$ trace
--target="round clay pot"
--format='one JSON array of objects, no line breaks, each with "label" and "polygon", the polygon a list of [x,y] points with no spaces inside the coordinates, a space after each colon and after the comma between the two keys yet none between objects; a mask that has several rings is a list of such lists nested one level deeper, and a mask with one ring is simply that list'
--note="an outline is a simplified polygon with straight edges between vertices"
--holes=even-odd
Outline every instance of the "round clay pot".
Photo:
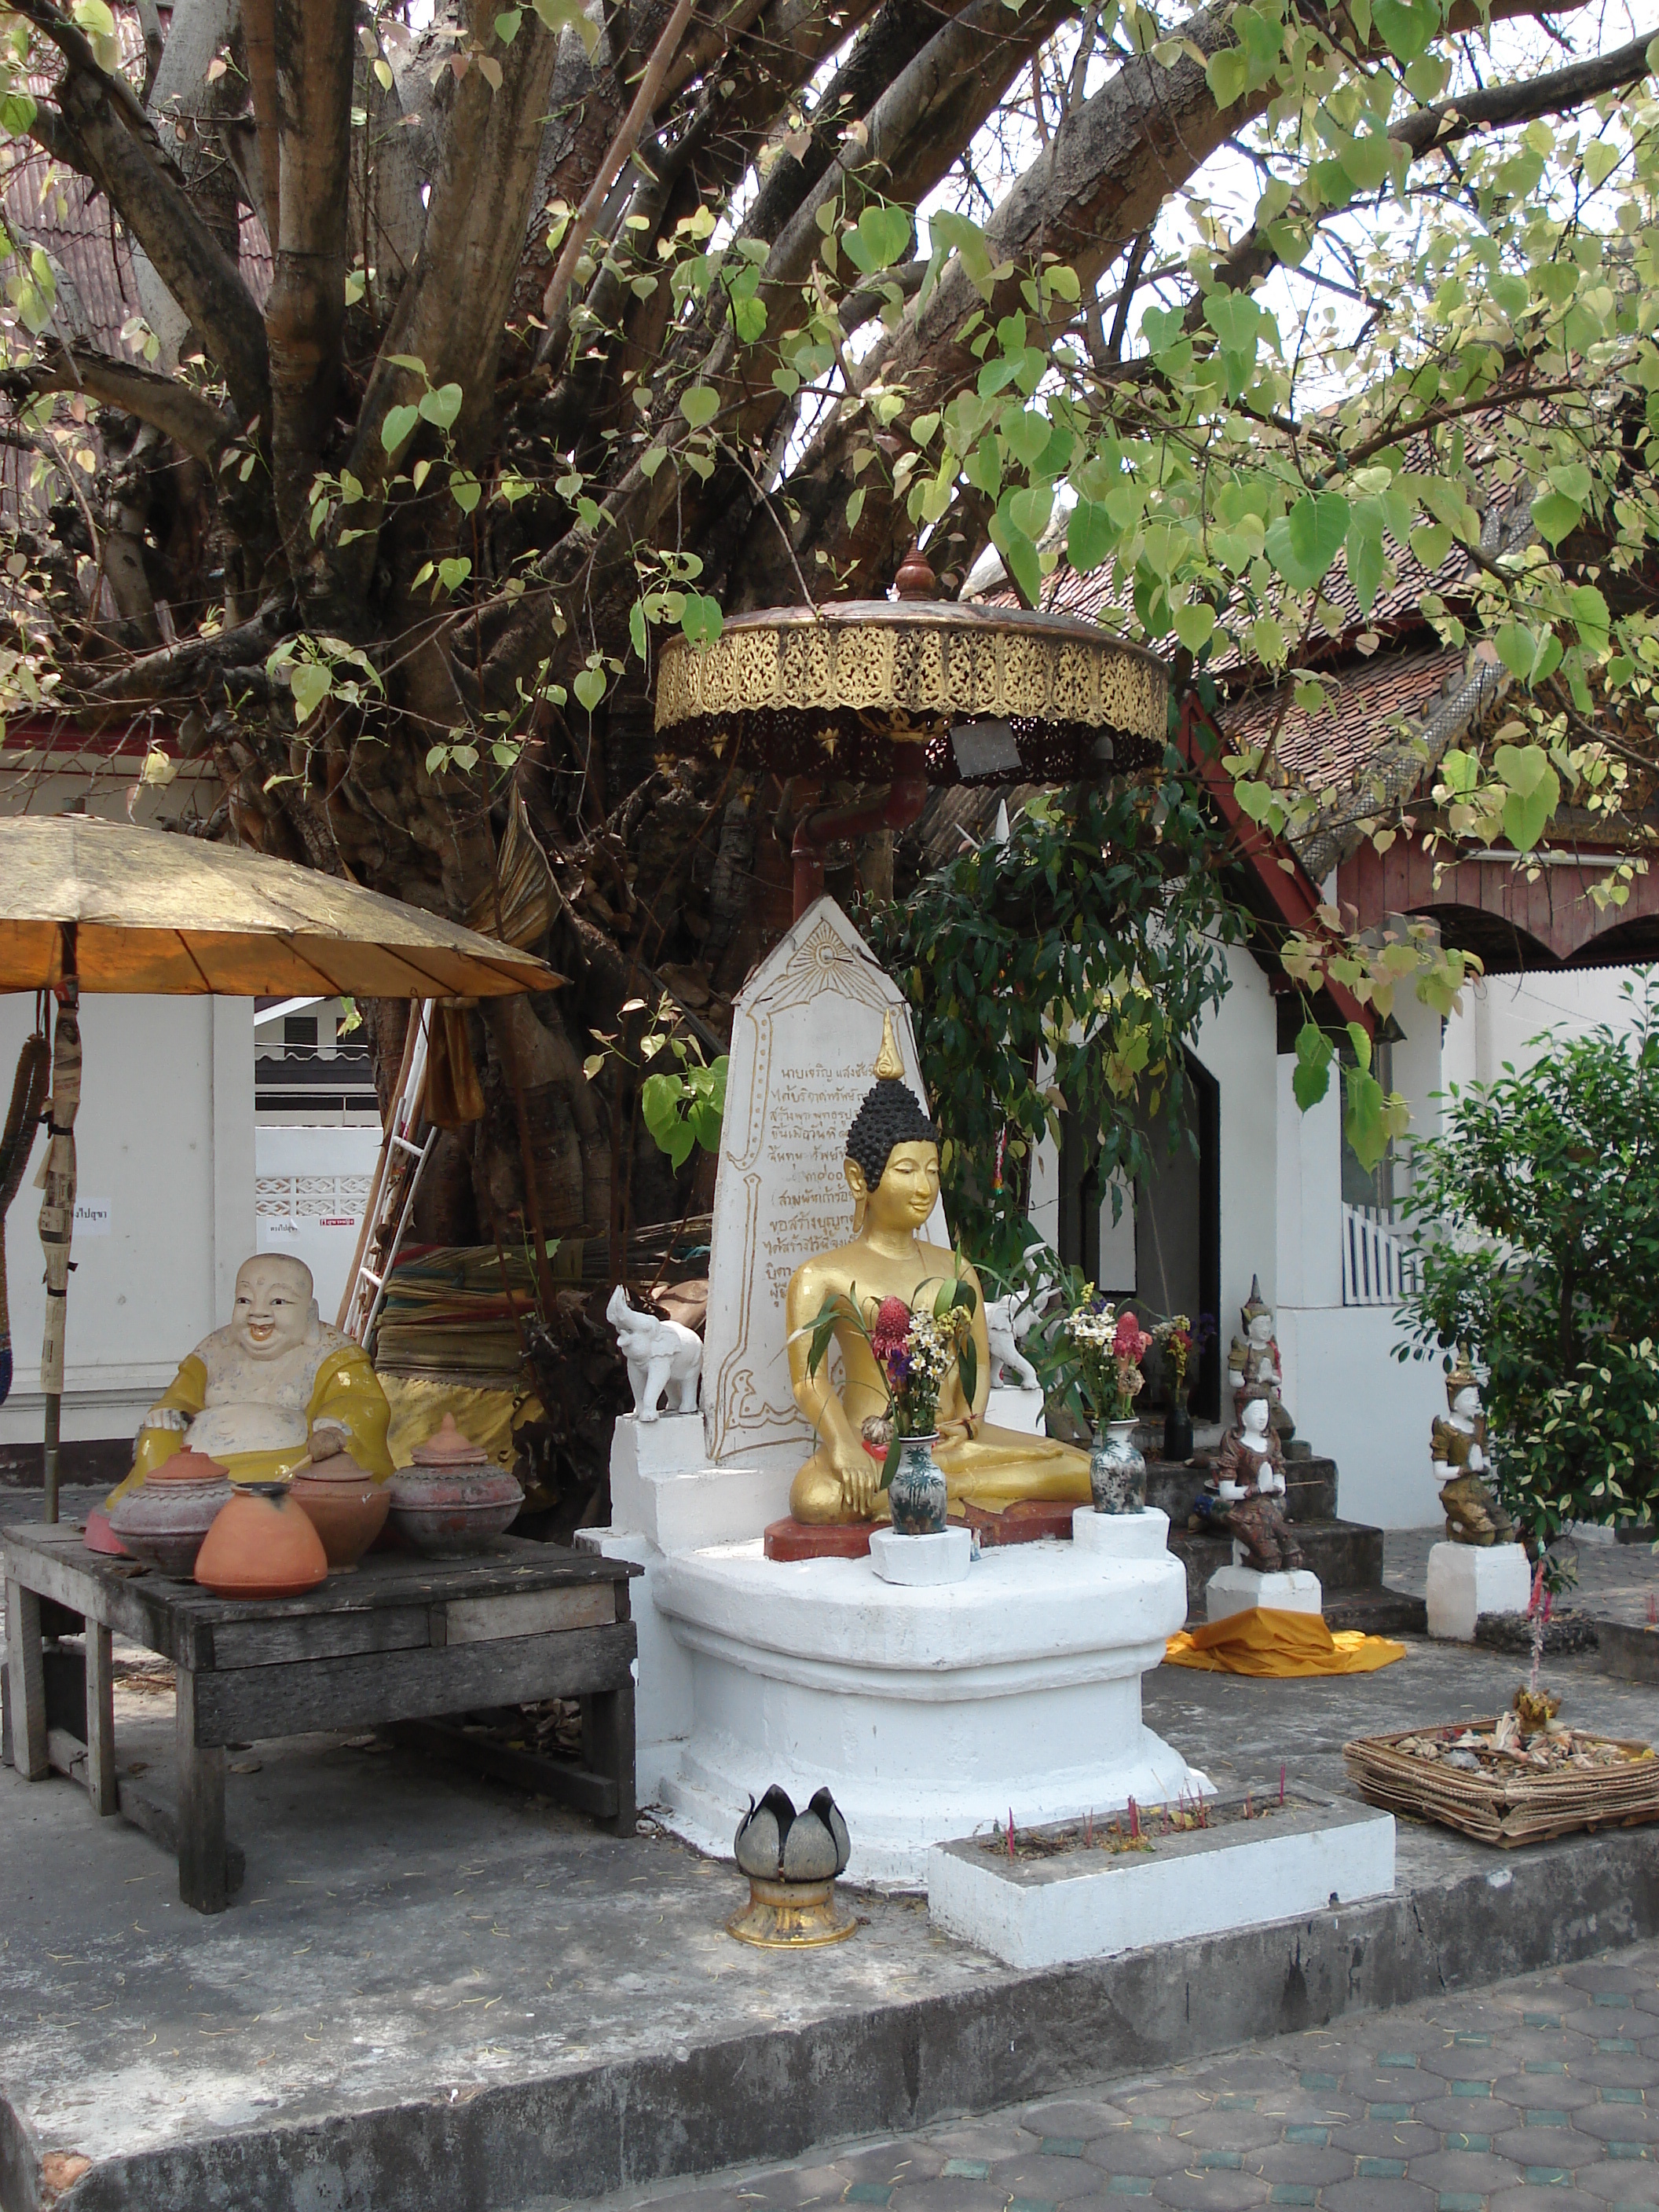
[{"label": "round clay pot", "polygon": [[108,1514],[102,1506],[90,1509],[82,1532],[82,1542],[89,1551],[106,1556],[131,1557],[111,1528]]},{"label": "round clay pot", "polygon": [[185,1447],[151,1472],[138,1486],[124,1496],[110,1512],[107,1525],[115,1540],[135,1558],[171,1577],[188,1580],[210,1528],[234,1492],[225,1468],[206,1455]]},{"label": "round clay pot", "polygon": [[523,1503],[523,1492],[514,1477],[495,1464],[457,1429],[453,1415],[446,1414],[438,1432],[413,1452],[414,1465],[394,1474],[390,1486],[392,1525],[418,1553],[433,1558],[461,1557],[489,1549],[516,1516]]},{"label": "round clay pot", "polygon": [[239,1599],[280,1598],[303,1594],[325,1582],[329,1563],[321,1539],[307,1514],[288,1492],[287,1483],[240,1486],[216,1517],[196,1559],[195,1580],[219,1597]]},{"label": "round clay pot", "polygon": [[289,1493],[312,1522],[322,1541],[331,1571],[351,1571],[384,1527],[391,1504],[391,1486],[364,1471],[347,1452],[341,1452],[296,1471],[289,1482]]}]

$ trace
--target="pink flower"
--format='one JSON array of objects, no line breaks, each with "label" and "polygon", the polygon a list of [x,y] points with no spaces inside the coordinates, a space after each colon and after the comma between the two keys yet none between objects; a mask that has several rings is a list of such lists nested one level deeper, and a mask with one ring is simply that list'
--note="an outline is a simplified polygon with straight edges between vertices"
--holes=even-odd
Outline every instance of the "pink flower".
[{"label": "pink flower", "polygon": [[891,1356],[903,1347],[908,1336],[912,1318],[910,1310],[902,1298],[893,1295],[883,1300],[877,1315],[871,1339],[872,1350],[877,1358],[885,1364]]},{"label": "pink flower", "polygon": [[1119,1316],[1113,1344],[1114,1357],[1119,1360],[1138,1363],[1152,1343],[1151,1335],[1142,1331],[1133,1313],[1127,1310]]}]

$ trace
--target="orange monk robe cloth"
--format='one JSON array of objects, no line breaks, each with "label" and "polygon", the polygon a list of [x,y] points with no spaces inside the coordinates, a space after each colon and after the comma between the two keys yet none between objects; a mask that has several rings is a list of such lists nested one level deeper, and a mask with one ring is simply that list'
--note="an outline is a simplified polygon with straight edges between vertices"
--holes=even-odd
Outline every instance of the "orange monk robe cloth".
[{"label": "orange monk robe cloth", "polygon": [[1164,1658],[1171,1665],[1263,1678],[1348,1674],[1374,1671],[1406,1657],[1406,1647],[1399,1642],[1357,1632],[1332,1632],[1320,1614],[1258,1607],[1243,1610],[1191,1632],[1182,1632],[1169,1639]]}]

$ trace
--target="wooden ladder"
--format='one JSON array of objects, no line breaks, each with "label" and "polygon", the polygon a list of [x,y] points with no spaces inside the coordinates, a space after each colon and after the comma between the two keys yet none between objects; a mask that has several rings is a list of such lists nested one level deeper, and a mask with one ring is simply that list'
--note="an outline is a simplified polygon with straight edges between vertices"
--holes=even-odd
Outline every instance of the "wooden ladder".
[{"label": "wooden ladder", "polygon": [[336,1325],[359,1342],[366,1345],[383,1301],[385,1288],[408,1229],[423,1171],[438,1133],[430,1127],[420,1139],[427,1079],[432,1001],[413,999],[398,1078],[363,1217],[351,1268]]}]

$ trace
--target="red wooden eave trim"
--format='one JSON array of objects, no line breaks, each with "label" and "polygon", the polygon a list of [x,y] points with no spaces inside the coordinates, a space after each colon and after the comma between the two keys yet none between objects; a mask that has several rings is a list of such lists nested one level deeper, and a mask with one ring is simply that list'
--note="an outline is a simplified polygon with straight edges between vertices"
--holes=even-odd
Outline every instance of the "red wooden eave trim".
[{"label": "red wooden eave trim", "polygon": [[[1287,927],[1305,933],[1318,934],[1317,911],[1322,902],[1318,890],[1291,848],[1252,820],[1239,805],[1233,782],[1218,757],[1224,737],[1194,693],[1188,693],[1183,703],[1176,739],[1178,751],[1200,778],[1276,914]],[[1345,1021],[1360,1024],[1368,1036],[1376,1034],[1376,1016],[1340,983],[1328,978],[1322,986]],[[1207,753],[1197,742],[1197,725],[1201,721],[1213,736],[1217,750]]]}]

